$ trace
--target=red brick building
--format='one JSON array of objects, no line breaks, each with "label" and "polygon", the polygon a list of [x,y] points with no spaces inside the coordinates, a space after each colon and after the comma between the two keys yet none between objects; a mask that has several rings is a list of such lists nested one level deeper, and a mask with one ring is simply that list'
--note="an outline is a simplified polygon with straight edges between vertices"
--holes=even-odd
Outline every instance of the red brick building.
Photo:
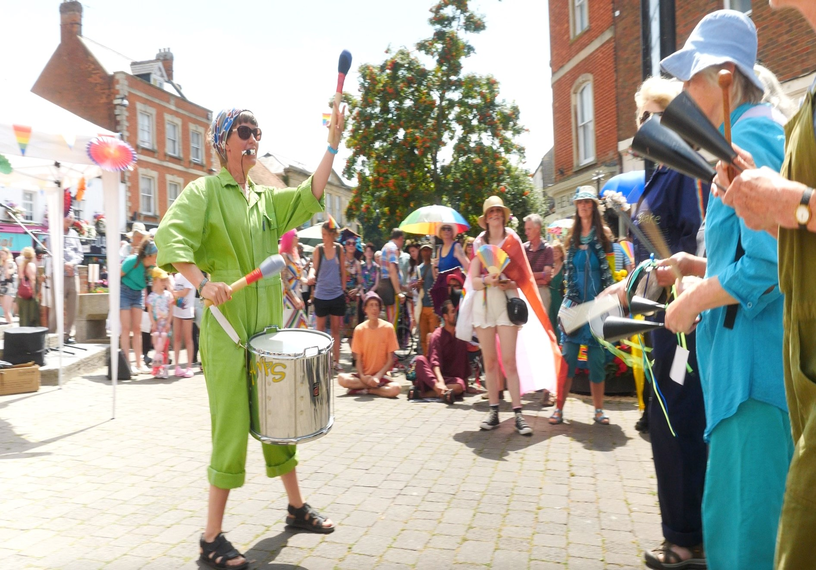
[{"label": "red brick building", "polygon": [[67,0],[60,4],[60,43],[33,87],[33,92],[90,121],[119,133],[136,150],[138,159],[133,171],[124,173],[126,214],[129,221],[141,220],[148,228],[157,225],[167,208],[189,182],[218,168],[218,159],[205,142],[212,115],[209,110],[188,100],[174,79],[173,56],[169,49],[160,51],[153,60],[135,61],[82,35],[82,4],[73,0]]},{"label": "red brick building", "polygon": [[[633,159],[627,151],[636,130],[634,94],[643,78],[642,53],[651,53],[651,61],[655,62],[682,46],[694,27],[705,14],[718,9],[729,8],[747,12],[757,26],[759,39],[758,61],[775,73],[791,96],[799,98],[816,77],[816,36],[798,12],[791,10],[771,11],[766,0],[670,0],[661,8],[670,12],[673,5],[674,30],[659,30],[660,0],[549,0],[553,102],[554,156],[555,184],[547,190],[555,202],[556,212],[550,218],[562,218],[575,212],[570,200],[576,187],[585,184],[603,184],[602,180],[619,172],[642,168],[642,162]],[[650,18],[645,22],[652,39],[647,49],[643,49],[642,13],[645,7]],[[676,45],[669,46],[673,35]]]}]

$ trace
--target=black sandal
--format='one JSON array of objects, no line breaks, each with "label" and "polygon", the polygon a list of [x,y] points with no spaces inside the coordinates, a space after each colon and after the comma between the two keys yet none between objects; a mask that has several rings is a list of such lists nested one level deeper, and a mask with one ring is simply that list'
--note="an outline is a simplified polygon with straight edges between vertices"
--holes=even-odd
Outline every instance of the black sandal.
[{"label": "black sandal", "polygon": [[419,389],[415,388],[417,387],[413,387],[411,388],[410,388],[407,394],[407,398],[409,401],[414,400],[420,399],[421,395]]},{"label": "black sandal", "polygon": [[453,405],[455,400],[455,395],[452,389],[449,389],[443,394],[442,399],[445,403],[449,405]]},{"label": "black sandal", "polygon": [[[219,533],[214,542],[206,542],[202,534],[200,541],[200,561],[216,569],[245,570],[249,568],[249,563],[243,555],[233,547],[233,546],[226,538],[223,533]],[[238,565],[228,565],[229,561],[242,557],[245,558],[245,563]]]},{"label": "black sandal", "polygon": [[311,532],[322,534],[328,534],[334,532],[335,526],[328,527],[324,524],[327,519],[306,503],[301,507],[296,509],[292,505],[288,505],[288,514],[286,518],[286,522],[288,526]]}]

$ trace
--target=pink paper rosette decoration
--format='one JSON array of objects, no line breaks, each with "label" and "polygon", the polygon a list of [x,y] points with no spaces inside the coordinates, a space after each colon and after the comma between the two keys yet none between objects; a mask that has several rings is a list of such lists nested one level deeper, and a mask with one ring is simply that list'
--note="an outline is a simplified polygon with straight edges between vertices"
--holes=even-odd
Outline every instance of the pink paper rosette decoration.
[{"label": "pink paper rosette decoration", "polygon": [[88,144],[87,149],[87,153],[94,163],[104,170],[113,171],[123,171],[132,167],[136,160],[136,156],[135,152],[129,144],[115,137],[94,137]]}]

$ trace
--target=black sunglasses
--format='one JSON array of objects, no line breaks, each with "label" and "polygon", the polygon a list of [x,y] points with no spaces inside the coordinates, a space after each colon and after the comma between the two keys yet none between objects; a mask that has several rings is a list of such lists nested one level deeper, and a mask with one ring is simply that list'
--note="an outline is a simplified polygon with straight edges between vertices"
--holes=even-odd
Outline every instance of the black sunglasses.
[{"label": "black sunglasses", "polygon": [[440,230],[441,231],[453,231],[452,227],[448,226],[442,226]]},{"label": "black sunglasses", "polygon": [[241,140],[248,140],[250,137],[250,135],[254,135],[256,141],[260,141],[262,137],[262,130],[257,127],[253,128],[246,125],[242,125],[235,128],[235,130]]},{"label": "black sunglasses", "polygon": [[643,125],[652,115],[658,116],[662,118],[663,112],[656,112],[644,111],[640,117],[639,120],[639,125]]},{"label": "black sunglasses", "polygon": [[345,245],[356,245],[356,241],[347,241],[346,240]]}]

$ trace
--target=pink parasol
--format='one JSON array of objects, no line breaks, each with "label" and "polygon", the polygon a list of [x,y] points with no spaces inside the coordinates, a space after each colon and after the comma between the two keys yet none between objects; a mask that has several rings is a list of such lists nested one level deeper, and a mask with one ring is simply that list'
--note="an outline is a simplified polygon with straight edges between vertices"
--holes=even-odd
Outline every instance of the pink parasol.
[{"label": "pink parasol", "polygon": [[129,144],[117,138],[106,136],[104,137],[96,137],[90,140],[87,147],[87,153],[94,163],[104,170],[111,171],[122,171],[131,169],[136,160],[136,154]]}]

